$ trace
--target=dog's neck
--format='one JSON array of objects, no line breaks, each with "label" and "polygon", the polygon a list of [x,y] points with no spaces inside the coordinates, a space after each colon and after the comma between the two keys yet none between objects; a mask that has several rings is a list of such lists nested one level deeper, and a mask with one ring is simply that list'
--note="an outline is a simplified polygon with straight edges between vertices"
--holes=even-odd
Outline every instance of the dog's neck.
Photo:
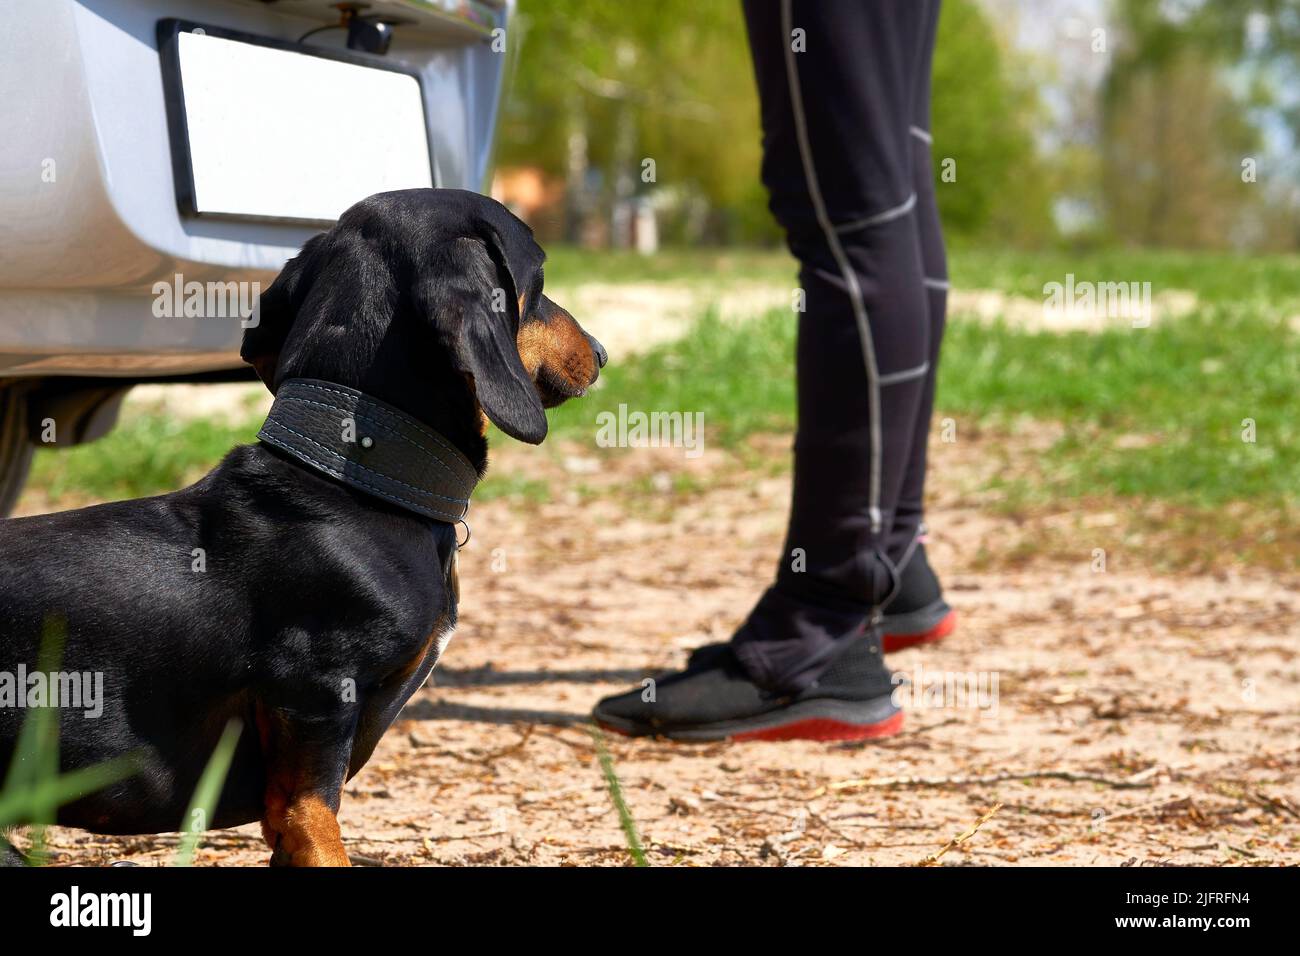
[{"label": "dog's neck", "polygon": [[286,453],[307,466],[343,484],[402,509],[438,521],[452,523],[462,520],[468,510],[470,497],[481,471],[441,433],[392,405],[352,388],[318,380],[295,378],[280,382],[273,405],[257,438]]},{"label": "dog's neck", "polygon": [[488,445],[482,425],[482,415],[471,386],[460,372],[449,369],[435,371],[428,380],[408,385],[404,376],[365,376],[352,387],[399,410],[445,438],[472,464],[481,479],[487,471]]},{"label": "dog's neck", "polygon": [[471,385],[462,374],[450,367],[427,369],[422,379],[406,373],[406,369],[392,364],[370,366],[365,373],[358,374],[345,363],[302,362],[281,370],[277,380],[281,383],[296,378],[314,379],[352,389],[391,406],[445,438],[471,463],[480,478],[486,474],[488,446],[483,427],[483,417]]}]

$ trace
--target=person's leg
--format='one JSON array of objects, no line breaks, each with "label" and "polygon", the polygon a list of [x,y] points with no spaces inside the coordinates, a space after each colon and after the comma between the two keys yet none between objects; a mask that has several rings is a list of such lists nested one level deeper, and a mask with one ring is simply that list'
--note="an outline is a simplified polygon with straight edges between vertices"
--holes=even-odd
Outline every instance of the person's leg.
[{"label": "person's leg", "polygon": [[764,138],[763,180],[771,195],[771,207],[799,261],[807,309],[800,317],[797,362],[799,414],[790,523],[776,580],[734,638],[735,652],[750,675],[762,685],[785,690],[801,689],[813,683],[842,640],[856,632],[896,588],[892,566],[902,559],[905,548],[890,534],[908,465],[929,361],[929,323],[915,210],[912,127],[914,92],[926,26],[925,5],[911,0],[857,4],[778,4],[754,0],[745,5],[762,107]]},{"label": "person's leg", "polygon": [[928,363],[920,408],[915,423],[916,427],[899,502],[893,534],[893,547],[904,547],[922,523],[927,444],[933,405],[936,374],[944,329],[948,286],[946,257],[934,186],[930,124],[931,61],[939,10],[938,0],[925,0],[927,18],[923,45],[918,60],[918,72],[909,133],[912,139],[912,178],[917,199],[916,214],[920,258],[923,267],[930,332]]},{"label": "person's leg", "polygon": [[926,0],[927,20],[917,67],[918,71],[910,132],[913,139],[913,175],[917,201],[916,214],[930,325],[930,354],[916,425],[892,534],[891,551],[902,549],[904,557],[899,569],[902,581],[899,591],[883,610],[884,650],[888,651],[945,637],[955,627],[955,616],[944,600],[938,580],[930,568],[921,538],[924,531],[924,499],[928,439],[933,409],[936,376],[945,324],[948,285],[946,256],[935,192],[932,163],[931,102],[931,63],[939,14],[939,0]]},{"label": "person's leg", "polygon": [[925,44],[925,5],[912,0],[792,5],[791,0],[749,0],[744,5],[762,107],[764,152],[763,175],[773,210],[800,265],[807,310],[799,317],[797,364],[799,417],[790,521],[775,584],[768,589],[730,643],[652,688],[605,699],[594,710],[600,724],[627,733],[657,733],[688,740],[725,736],[803,737],[872,736],[897,729],[899,715],[888,699],[892,686],[873,621],[899,581],[893,566],[904,557],[890,535],[911,452],[930,354],[929,321],[916,220],[911,129],[918,57]]}]

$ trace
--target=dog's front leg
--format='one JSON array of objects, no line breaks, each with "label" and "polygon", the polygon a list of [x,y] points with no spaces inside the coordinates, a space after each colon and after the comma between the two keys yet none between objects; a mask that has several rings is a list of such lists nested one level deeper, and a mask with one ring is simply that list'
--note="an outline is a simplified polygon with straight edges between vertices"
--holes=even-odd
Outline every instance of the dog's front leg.
[{"label": "dog's front leg", "polygon": [[342,842],[341,833],[336,817],[338,802],[337,793],[333,799],[318,793],[299,791],[286,798],[268,796],[267,814],[263,821],[263,833],[273,850],[270,862],[272,866],[351,866]]},{"label": "dog's front leg", "polygon": [[271,866],[350,866],[336,818],[351,751],[354,717],[342,722],[336,719],[306,720],[261,707],[258,716],[267,773],[264,816],[262,822],[263,835],[272,850]]}]

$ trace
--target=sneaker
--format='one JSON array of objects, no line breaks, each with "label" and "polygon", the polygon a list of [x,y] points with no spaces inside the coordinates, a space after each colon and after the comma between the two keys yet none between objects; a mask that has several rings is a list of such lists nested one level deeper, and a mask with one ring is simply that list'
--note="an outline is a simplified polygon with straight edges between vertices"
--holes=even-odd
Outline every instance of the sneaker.
[{"label": "sneaker", "polygon": [[776,695],[751,682],[727,644],[700,649],[707,652],[702,660],[651,685],[601,700],[593,710],[593,718],[602,728],[628,736],[661,736],[674,741],[697,742],[723,740],[808,740],[831,741],[860,740],[892,735],[902,727],[903,713],[890,699],[894,686],[881,658],[878,635],[866,630],[850,639],[813,686],[795,695]]},{"label": "sneaker", "polygon": [[913,646],[942,640],[953,632],[957,624],[956,614],[943,598],[940,583],[928,563],[923,543],[918,545],[903,570],[899,591],[885,607],[881,623],[883,651],[889,653]]},{"label": "sneaker", "polygon": [[[923,545],[918,545],[904,569],[899,592],[887,606],[881,622],[883,652],[890,653],[913,646],[942,640],[954,632],[957,621],[956,612],[944,601],[938,579],[928,563]],[[696,648],[689,654],[687,670],[705,666],[729,649],[728,643],[715,643]]]}]

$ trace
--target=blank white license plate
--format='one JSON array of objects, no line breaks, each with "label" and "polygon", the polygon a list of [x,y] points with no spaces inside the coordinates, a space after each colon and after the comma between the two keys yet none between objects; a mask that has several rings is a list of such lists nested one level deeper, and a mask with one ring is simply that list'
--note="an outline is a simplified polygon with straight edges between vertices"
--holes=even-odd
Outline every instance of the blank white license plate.
[{"label": "blank white license plate", "polygon": [[378,191],[433,186],[424,104],[420,84],[414,75],[184,30],[175,37],[191,176],[192,212],[224,216],[333,222],[351,204]]}]

